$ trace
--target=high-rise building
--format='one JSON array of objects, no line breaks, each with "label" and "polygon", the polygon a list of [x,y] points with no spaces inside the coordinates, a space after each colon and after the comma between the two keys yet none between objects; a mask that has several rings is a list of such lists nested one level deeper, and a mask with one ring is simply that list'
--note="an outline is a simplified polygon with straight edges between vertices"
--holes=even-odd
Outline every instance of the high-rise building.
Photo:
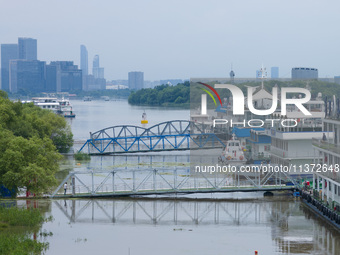
[{"label": "high-rise building", "polygon": [[82,74],[83,76],[88,75],[88,52],[85,45],[81,45],[80,48],[80,69],[82,70]]},{"label": "high-rise building", "polygon": [[318,79],[318,69],[314,68],[298,67],[294,68],[292,68],[292,80],[305,80]]},{"label": "high-rise building", "polygon": [[13,60],[18,59],[18,45],[16,44],[1,44],[1,85],[0,89],[4,90],[8,92],[9,92],[9,66],[10,60]]},{"label": "high-rise building", "polygon": [[278,79],[279,77],[279,67],[271,67],[271,79]]},{"label": "high-rise building", "polygon": [[80,91],[83,89],[82,80],[82,70],[78,69],[78,65],[74,65],[73,61],[52,61],[49,66],[55,66],[53,67],[48,67],[47,86],[49,89],[56,90],[56,92],[71,92]]},{"label": "high-rise building", "polygon": [[37,41],[36,39],[28,38],[18,38],[18,49],[19,59],[33,60],[37,60]]},{"label": "high-rise building", "polygon": [[142,89],[144,86],[144,73],[142,72],[133,71],[128,73],[128,84],[130,89],[137,90]]},{"label": "high-rise building", "polygon": [[93,72],[92,72],[95,79],[104,79],[104,68],[101,68],[100,66],[99,59],[99,55],[95,55],[93,61]]},{"label": "high-rise building", "polygon": [[99,66],[99,55],[95,55],[93,61],[93,68],[99,68],[100,64]]},{"label": "high-rise building", "polygon": [[16,93],[21,91],[28,92],[41,92],[45,91],[45,67],[46,63],[44,61],[32,60],[25,60],[22,59],[18,60],[10,60],[9,77],[9,92]]},{"label": "high-rise building", "polygon": [[53,92],[53,93],[57,92],[61,92],[61,72],[60,65],[58,65],[48,64],[50,65],[46,65],[46,92]]}]

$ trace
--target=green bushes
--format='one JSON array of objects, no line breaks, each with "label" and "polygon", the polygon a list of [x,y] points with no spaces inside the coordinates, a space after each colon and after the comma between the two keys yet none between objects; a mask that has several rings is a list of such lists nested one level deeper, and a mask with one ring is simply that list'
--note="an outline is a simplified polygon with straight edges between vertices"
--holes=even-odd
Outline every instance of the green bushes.
[{"label": "green bushes", "polygon": [[76,152],[78,153],[74,154],[74,158],[79,161],[88,160],[90,160],[90,155],[80,152]]}]

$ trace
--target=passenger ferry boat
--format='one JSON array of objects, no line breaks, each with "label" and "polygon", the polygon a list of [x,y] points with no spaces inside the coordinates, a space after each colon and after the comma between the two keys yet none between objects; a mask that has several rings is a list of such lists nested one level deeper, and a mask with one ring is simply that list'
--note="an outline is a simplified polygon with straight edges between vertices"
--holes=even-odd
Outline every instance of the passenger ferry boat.
[{"label": "passenger ferry boat", "polygon": [[57,113],[60,107],[59,103],[57,98],[47,97],[33,97],[32,100],[34,104],[35,105],[43,109],[47,109],[52,111],[56,113]]},{"label": "passenger ferry boat", "polygon": [[74,111],[73,113],[72,107],[68,99],[66,99],[62,98],[61,100],[56,98],[48,97],[34,97],[36,98],[32,98],[33,103],[40,108],[50,110],[57,114],[59,114],[65,117],[69,117],[74,118],[75,116]]},{"label": "passenger ferry boat", "polygon": [[219,161],[225,164],[229,164],[238,165],[245,164],[247,160],[244,154],[245,147],[244,149],[241,145],[241,142],[235,138],[235,134],[232,134],[232,138],[227,143],[227,145],[223,151],[221,156],[219,157]]},{"label": "passenger ferry boat", "polygon": [[67,99],[62,98],[62,100],[58,100],[59,104],[58,112],[56,113],[63,115],[65,117],[70,118],[74,118],[75,116],[75,114],[73,112],[72,107],[69,100]]}]

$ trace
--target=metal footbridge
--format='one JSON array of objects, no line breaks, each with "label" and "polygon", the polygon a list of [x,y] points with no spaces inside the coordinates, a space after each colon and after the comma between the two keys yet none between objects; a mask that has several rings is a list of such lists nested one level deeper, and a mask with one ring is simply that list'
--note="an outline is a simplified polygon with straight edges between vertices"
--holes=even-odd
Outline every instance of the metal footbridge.
[{"label": "metal footbridge", "polygon": [[[281,172],[264,172],[260,170],[255,173],[230,172],[226,173],[212,173],[197,172],[193,169],[184,167],[177,169],[133,169],[129,170],[125,169],[116,169],[109,171],[77,171],[69,173],[66,177],[50,196],[51,198],[88,197],[86,198],[101,197],[124,197],[131,196],[160,195],[172,195],[202,193],[233,192],[279,191],[292,190],[297,187],[297,183],[287,173]],[[65,195],[63,186],[66,181],[69,184]]]},{"label": "metal footbridge", "polygon": [[79,152],[84,152],[90,154],[97,154],[101,155],[106,154],[132,153],[141,152],[152,152],[163,151],[186,150],[205,149],[216,148],[224,148],[225,146],[224,142],[214,133],[212,131],[210,126],[203,124],[185,120],[172,120],[174,121],[163,122],[148,128],[130,125],[122,125],[110,127],[100,130],[90,134],[90,139],[87,140],[80,149]]}]

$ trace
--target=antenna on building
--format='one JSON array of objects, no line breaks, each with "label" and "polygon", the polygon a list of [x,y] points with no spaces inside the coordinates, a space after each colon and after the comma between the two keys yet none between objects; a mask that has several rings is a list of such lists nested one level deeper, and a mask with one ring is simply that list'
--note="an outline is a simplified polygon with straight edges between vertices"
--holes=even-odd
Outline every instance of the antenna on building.
[{"label": "antenna on building", "polygon": [[261,89],[264,89],[264,81],[267,77],[267,72],[265,67],[263,67],[263,63],[259,73],[259,77],[261,80]]}]

